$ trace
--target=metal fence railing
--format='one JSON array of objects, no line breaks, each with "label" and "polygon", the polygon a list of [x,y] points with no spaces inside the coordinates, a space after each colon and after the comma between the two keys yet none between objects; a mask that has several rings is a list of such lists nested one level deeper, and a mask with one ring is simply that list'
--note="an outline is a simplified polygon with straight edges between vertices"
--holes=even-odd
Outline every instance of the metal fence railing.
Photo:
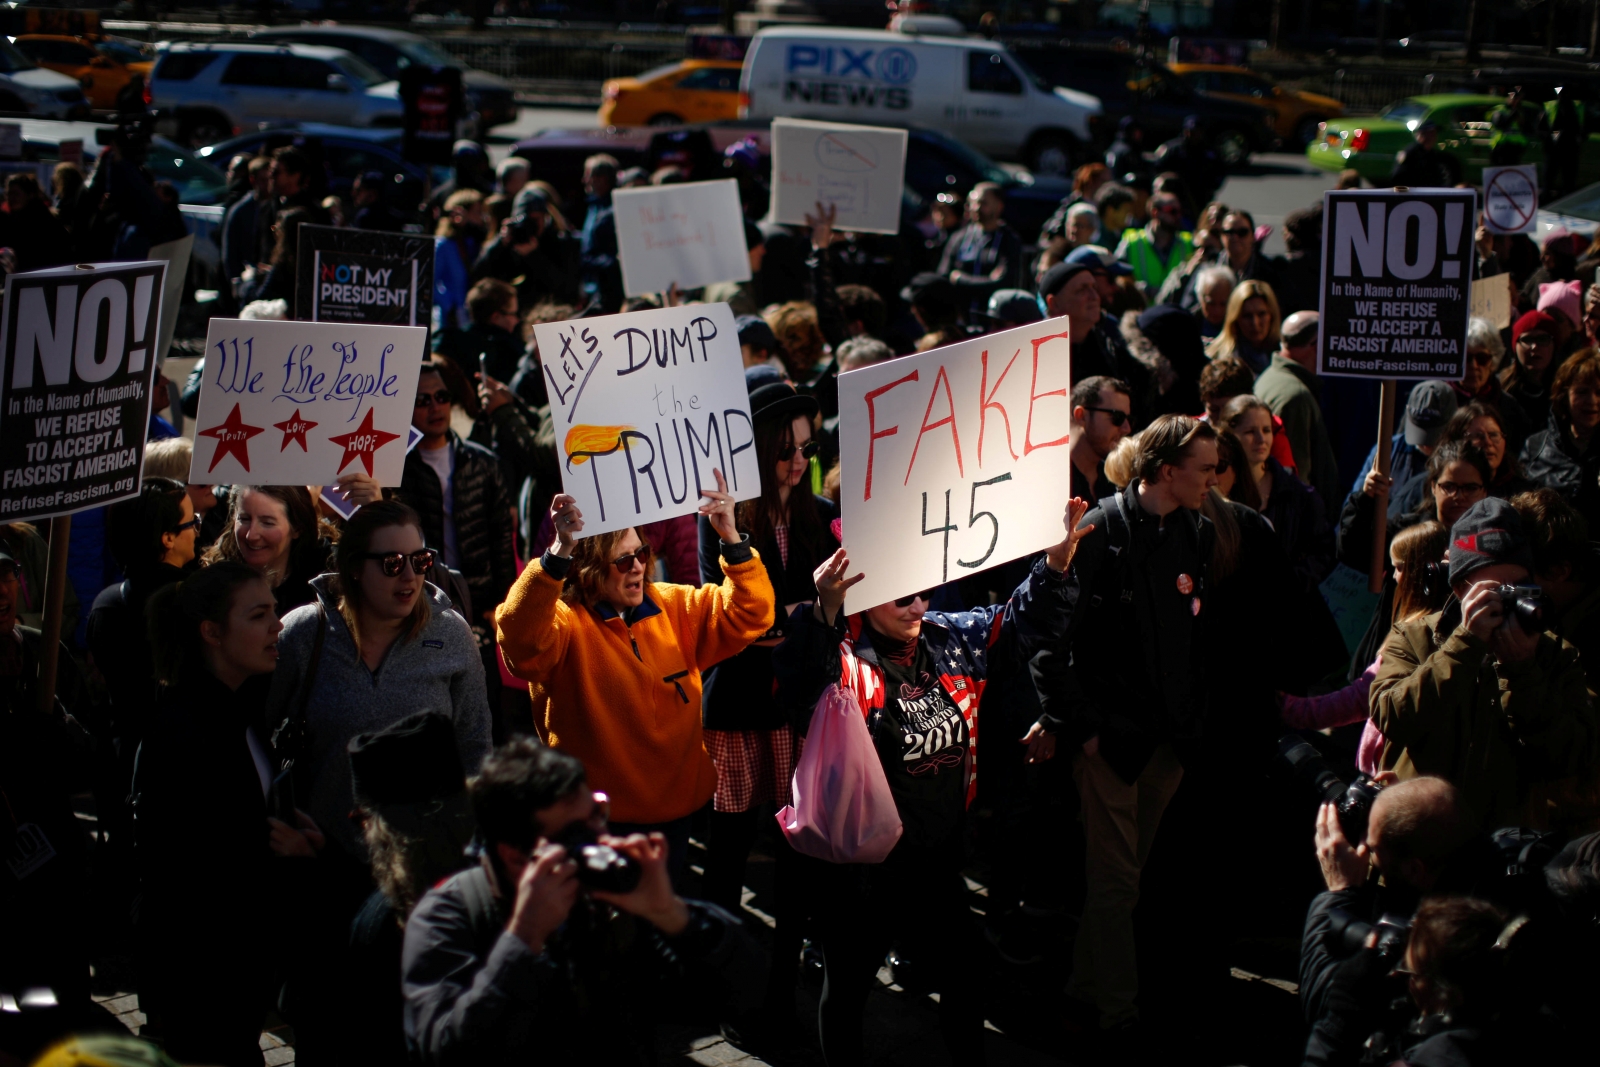
[{"label": "metal fence railing", "polygon": [[685,57],[685,38],[616,40],[499,37],[486,35],[442,34],[432,37],[436,44],[475,68],[503,76],[519,88],[544,92],[559,91],[591,96],[598,101],[604,79],[631,76]]}]

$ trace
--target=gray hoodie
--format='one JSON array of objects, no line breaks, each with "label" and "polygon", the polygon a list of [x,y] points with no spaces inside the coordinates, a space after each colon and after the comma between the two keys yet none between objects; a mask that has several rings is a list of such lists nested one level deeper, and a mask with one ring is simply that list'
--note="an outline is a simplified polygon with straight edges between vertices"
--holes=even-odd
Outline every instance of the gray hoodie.
[{"label": "gray hoodie", "polygon": [[[450,599],[431,583],[423,584],[434,613],[419,637],[393,645],[375,673],[368,669],[337,606],[337,598],[330,586],[335,576],[324,574],[309,583],[326,610],[326,634],[307,709],[310,736],[309,771],[314,781],[309,797],[298,797],[300,808],[312,816],[322,831],[361,863],[366,861],[366,850],[347,815],[354,805],[347,743],[357,735],[382,729],[419,710],[437,710],[453,719],[464,774],[473,776],[491,748],[491,724],[482,663],[476,640],[465,620],[452,609]],[[317,623],[317,604],[299,606],[287,615],[279,641],[279,664],[273,678],[266,721],[276,724],[297,707],[310,662]]]}]

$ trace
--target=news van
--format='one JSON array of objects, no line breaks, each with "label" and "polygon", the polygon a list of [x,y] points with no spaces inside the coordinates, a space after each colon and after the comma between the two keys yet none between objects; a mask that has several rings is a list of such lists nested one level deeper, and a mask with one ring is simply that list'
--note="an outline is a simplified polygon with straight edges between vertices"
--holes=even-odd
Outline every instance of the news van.
[{"label": "news van", "polygon": [[990,155],[1021,161],[1040,173],[1060,174],[1097,152],[1095,135],[1102,107],[1095,96],[1047,84],[1003,45],[986,39],[835,28],[776,27],[759,30],[748,48],[740,79],[741,117],[756,121],[787,117],[888,126],[937,128]]}]

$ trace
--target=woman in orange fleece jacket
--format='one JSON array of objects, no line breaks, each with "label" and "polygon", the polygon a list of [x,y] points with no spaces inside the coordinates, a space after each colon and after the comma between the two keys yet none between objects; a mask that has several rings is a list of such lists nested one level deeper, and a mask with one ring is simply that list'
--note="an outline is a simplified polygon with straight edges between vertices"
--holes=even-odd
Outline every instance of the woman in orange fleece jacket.
[{"label": "woman in orange fleece jacket", "polygon": [[675,883],[686,859],[690,816],[712,798],[717,778],[702,736],[701,671],[741,651],[772,627],[776,596],[761,560],[735,526],[732,498],[719,471],[716,490],[703,491],[709,502],[700,508],[722,540],[723,583],[699,587],[649,582],[650,548],[632,527],[578,540],[585,523],[573,497],[562,493],[552,500],[551,515],[558,541],[522,573],[496,614],[500,648],[512,673],[530,683],[541,739],[581,759],[593,786],[611,797],[612,833],[662,831],[668,838]]}]

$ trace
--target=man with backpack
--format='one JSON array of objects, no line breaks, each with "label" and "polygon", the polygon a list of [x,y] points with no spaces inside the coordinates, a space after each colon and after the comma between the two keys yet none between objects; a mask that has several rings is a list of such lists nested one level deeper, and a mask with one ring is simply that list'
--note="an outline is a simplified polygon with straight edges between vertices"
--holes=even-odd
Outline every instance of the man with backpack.
[{"label": "man with backpack", "polygon": [[1035,654],[1031,666],[1044,714],[1057,722],[1057,740],[1071,756],[1082,807],[1086,849],[1087,894],[1077,940],[1069,996],[1097,1012],[1100,1027],[1122,1043],[1136,1040],[1138,987],[1132,915],[1138,899],[1140,875],[1164,810],[1183,777],[1183,750],[1200,736],[1205,666],[1199,630],[1206,624],[1207,578],[1214,536],[1211,522],[1198,513],[1208,493],[1217,483],[1217,435],[1208,424],[1184,415],[1163,415],[1142,432],[1129,486],[1088,513],[1083,522],[1094,527],[1083,537],[1072,565],[1080,591],[1065,638]]}]

